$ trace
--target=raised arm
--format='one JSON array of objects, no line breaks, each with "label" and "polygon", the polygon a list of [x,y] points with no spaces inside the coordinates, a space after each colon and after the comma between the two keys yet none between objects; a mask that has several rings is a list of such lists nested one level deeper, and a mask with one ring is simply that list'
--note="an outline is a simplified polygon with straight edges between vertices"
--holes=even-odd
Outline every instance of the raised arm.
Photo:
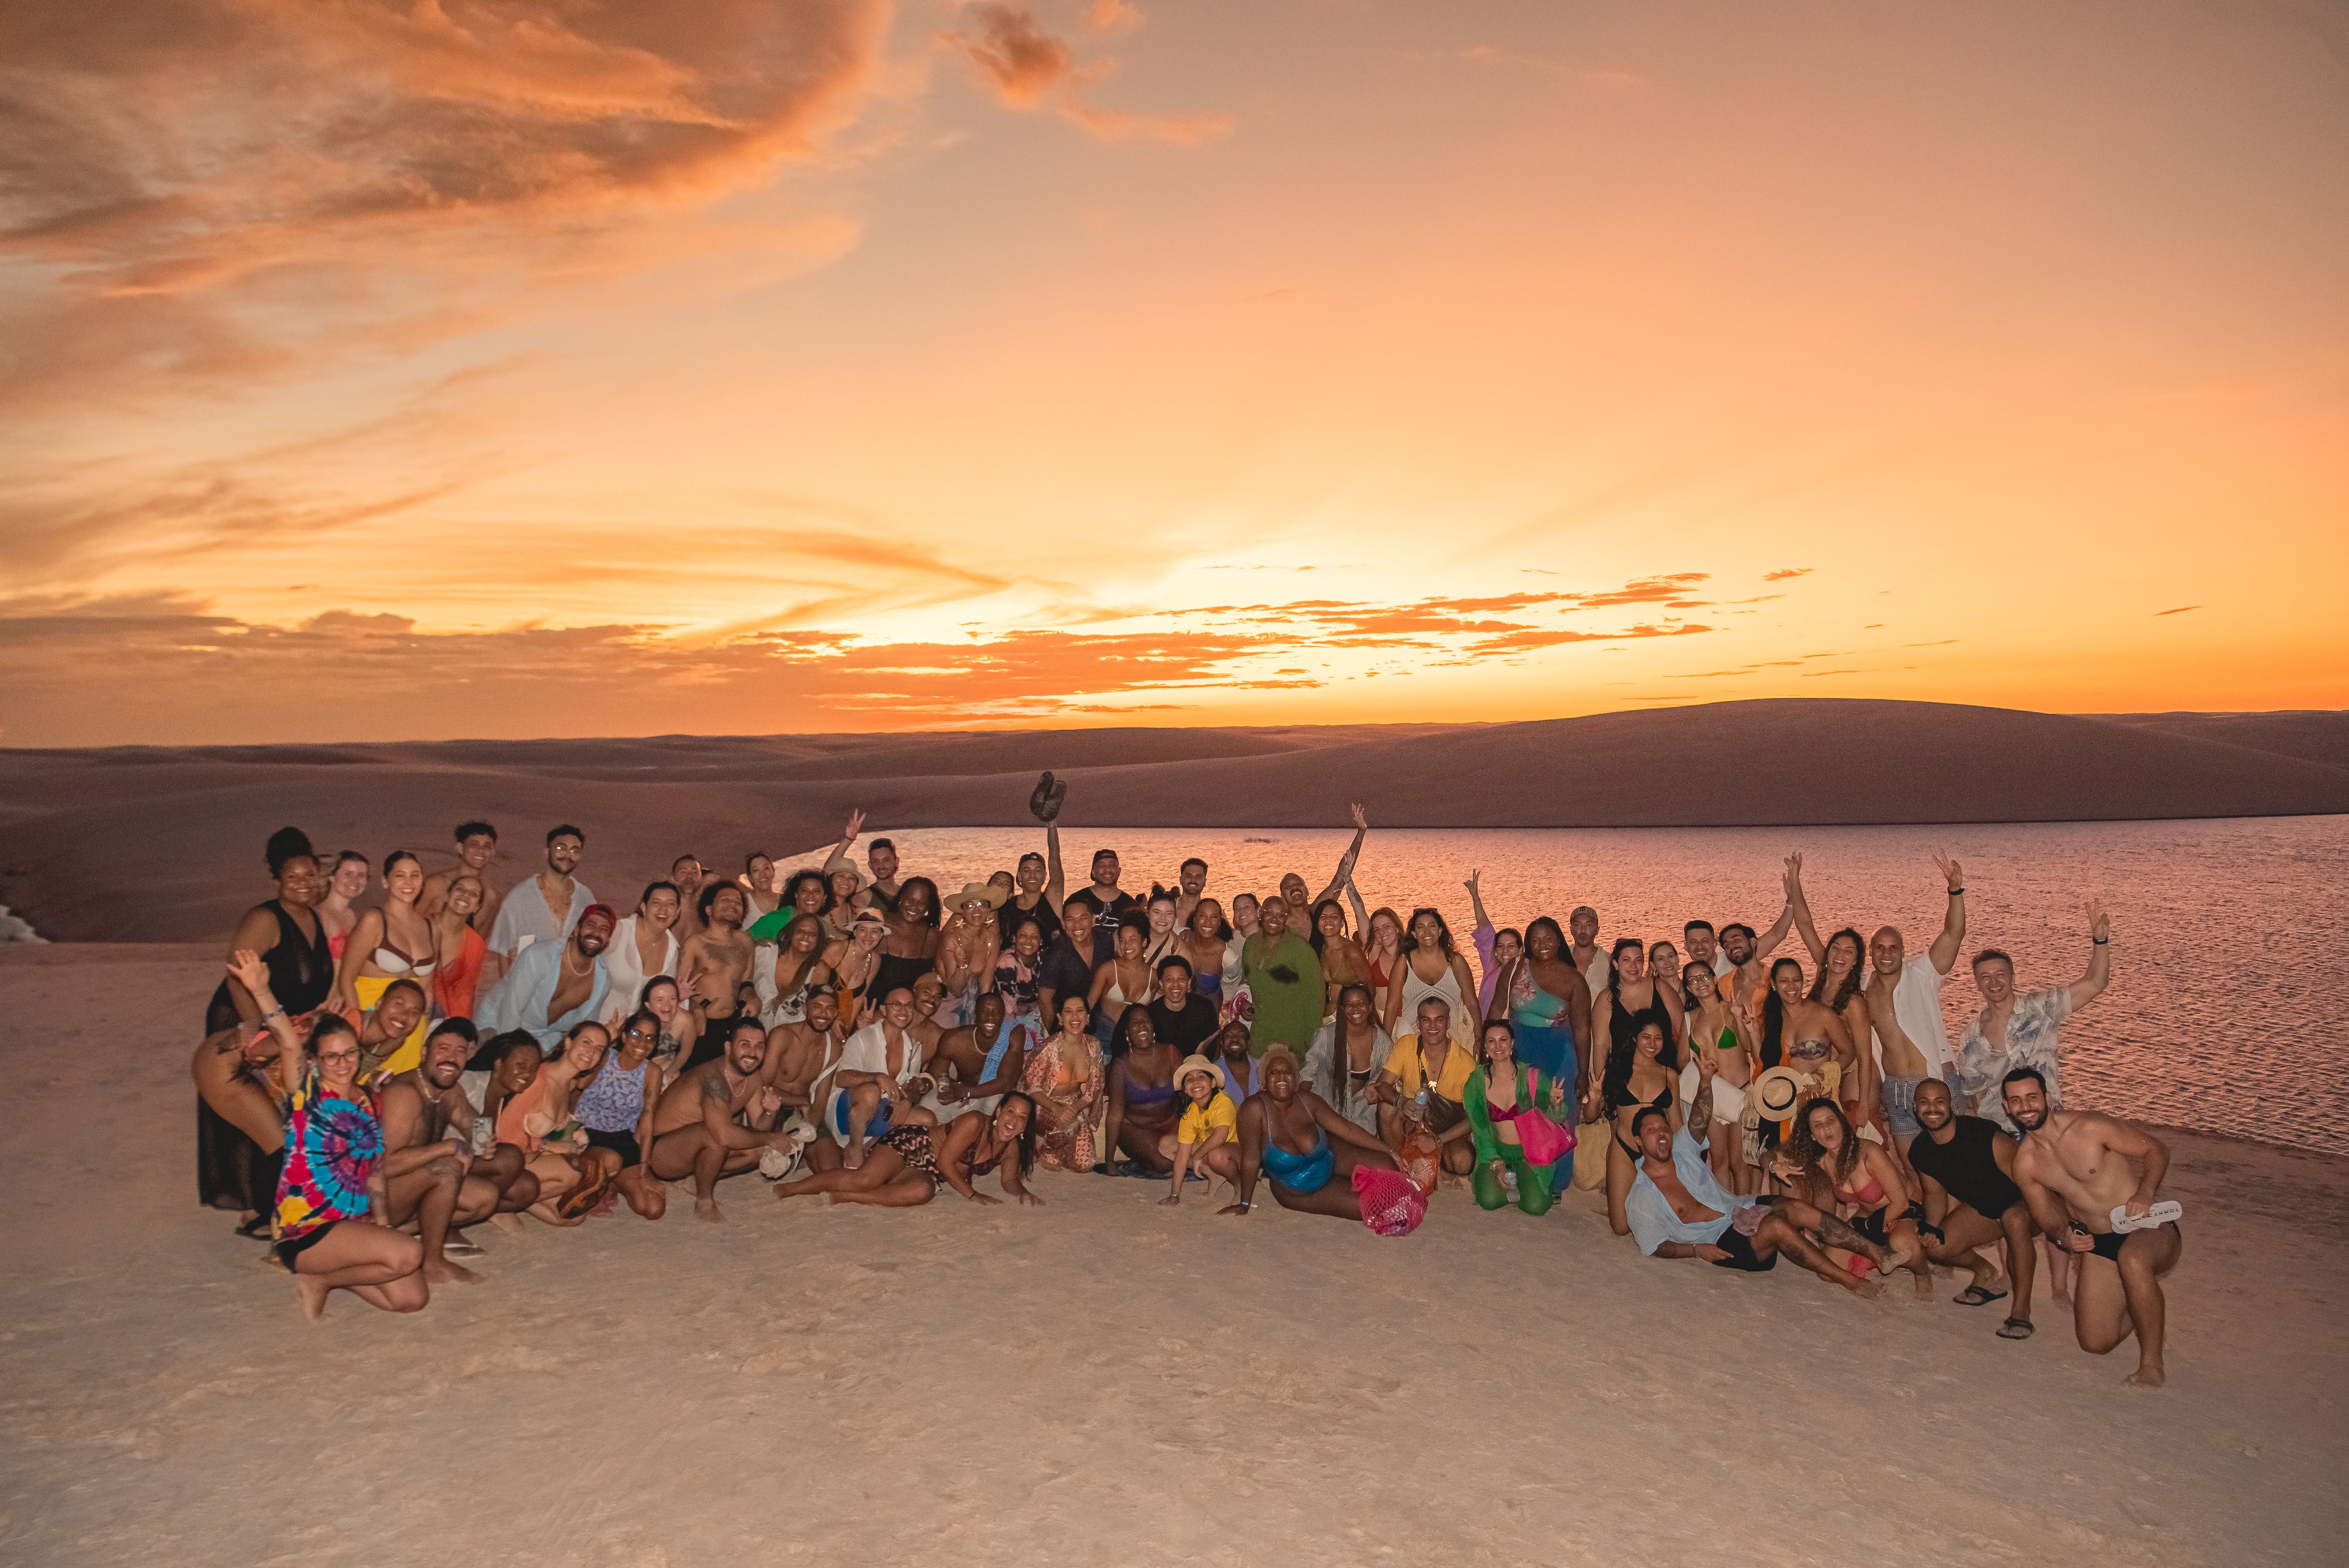
[{"label": "raised arm", "polygon": [[257,955],[268,950],[278,931],[274,918],[264,906],[256,906],[245,913],[233,933],[227,962],[229,995],[241,1019],[248,1026],[259,1026],[263,1008],[240,978],[239,954]]},{"label": "raised arm", "polygon": [[276,1038],[279,1047],[278,1070],[281,1083],[289,1095],[299,1088],[302,1073],[303,1042],[294,1029],[285,1010],[270,992],[266,967],[256,952],[242,948],[233,954],[227,969],[231,976],[257,1004],[260,1019]]},{"label": "raised arm", "polygon": [[1935,863],[1945,876],[1948,892],[1948,902],[1943,928],[1930,947],[1931,963],[1937,974],[1947,975],[1952,968],[1964,935],[1966,918],[1963,896],[1965,886],[1961,866],[1944,853],[1936,852]]},{"label": "raised arm", "polygon": [[[1796,852],[1787,855],[1783,881],[1786,903],[1782,921],[1791,919],[1816,966],[1825,962],[1826,947],[1818,934],[1801,883],[1802,855]],[[1784,934],[1782,929],[1770,945],[1773,949]],[[1767,951],[1757,946],[1757,956]]]},{"label": "raised arm", "polygon": [[1313,906],[1335,896],[1350,883],[1369,828],[1363,807],[1357,801],[1350,806],[1351,817],[1356,830],[1350,844],[1339,861],[1334,874],[1329,884],[1312,902]]},{"label": "raised arm", "polygon": [[1042,895],[1048,906],[1057,917],[1066,899],[1065,879],[1060,841],[1056,823],[1047,823],[1046,830],[1047,882]]},{"label": "raised arm", "polygon": [[1354,918],[1354,929],[1367,954],[1370,942],[1370,917],[1365,902],[1350,876],[1347,880],[1344,892]]},{"label": "raised arm", "polygon": [[2101,904],[2092,900],[2087,908],[2092,937],[2092,952],[2086,974],[2069,987],[2071,1006],[2075,1011],[2095,998],[2106,989],[2109,980],[2109,920]]},{"label": "raised arm", "polygon": [[1480,872],[1473,868],[1464,885],[1469,892],[1472,900],[1472,910],[1477,928],[1481,931],[1492,928],[1494,924],[1481,899]]},{"label": "raised arm", "polygon": [[823,871],[827,877],[835,871],[854,869],[850,860],[853,844],[860,834],[866,814],[860,809],[851,810],[843,836],[823,864]]}]

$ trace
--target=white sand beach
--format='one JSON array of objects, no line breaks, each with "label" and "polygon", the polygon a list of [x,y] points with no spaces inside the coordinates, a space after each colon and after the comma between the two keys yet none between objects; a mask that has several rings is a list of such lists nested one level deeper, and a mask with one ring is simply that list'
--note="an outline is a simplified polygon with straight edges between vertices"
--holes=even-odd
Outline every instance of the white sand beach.
[{"label": "white sand beach", "polygon": [[2096,1359],[2075,1349],[2064,1311],[2042,1299],[2032,1341],[1996,1339],[1997,1311],[1910,1301],[1904,1280],[1871,1304],[1788,1269],[1760,1278],[1642,1259],[1583,1194],[1539,1222],[1442,1193],[1423,1230],[1403,1241],[1276,1211],[1226,1220],[1196,1200],[1165,1211],[1156,1183],[1040,1174],[1041,1209],[976,1208],[948,1195],[910,1213],[776,1202],[755,1177],[722,1187],[726,1227],[618,1215],[514,1242],[484,1229],[483,1284],[442,1290],[423,1314],[392,1318],[340,1295],[315,1327],[232,1217],[196,1206],[189,1054],[219,957],[209,948],[53,945],[0,953],[0,1147],[7,1187],[0,1560],[17,1563],[359,1564],[538,1563],[673,1568],[771,1563],[1211,1564],[2168,1564],[2337,1563],[2343,1538],[2349,1163],[2178,1133],[2168,1192],[2186,1203],[2184,1261],[2169,1280],[2169,1387],[2127,1389],[2132,1350]]}]

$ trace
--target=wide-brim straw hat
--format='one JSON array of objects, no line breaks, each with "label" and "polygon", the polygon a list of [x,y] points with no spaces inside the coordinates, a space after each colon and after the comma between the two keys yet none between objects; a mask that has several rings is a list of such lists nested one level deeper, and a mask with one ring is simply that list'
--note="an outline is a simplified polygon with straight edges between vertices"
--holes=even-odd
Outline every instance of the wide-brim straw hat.
[{"label": "wide-brim straw hat", "polygon": [[1750,1100],[1770,1119],[1785,1119],[1792,1116],[1803,1099],[1804,1092],[1801,1078],[1788,1068],[1777,1067],[1767,1069],[1756,1078],[1747,1090]]},{"label": "wide-brim straw hat", "polygon": [[1185,1058],[1177,1065],[1171,1080],[1178,1092],[1182,1092],[1185,1080],[1191,1073],[1203,1072],[1208,1074],[1216,1089],[1220,1092],[1225,1083],[1223,1072],[1218,1064],[1203,1056],[1192,1055]]},{"label": "wide-brim straw hat", "polygon": [[947,907],[957,910],[973,902],[983,902],[992,908],[999,908],[1009,896],[1008,891],[988,883],[972,882],[966,884],[959,892],[947,902]]}]

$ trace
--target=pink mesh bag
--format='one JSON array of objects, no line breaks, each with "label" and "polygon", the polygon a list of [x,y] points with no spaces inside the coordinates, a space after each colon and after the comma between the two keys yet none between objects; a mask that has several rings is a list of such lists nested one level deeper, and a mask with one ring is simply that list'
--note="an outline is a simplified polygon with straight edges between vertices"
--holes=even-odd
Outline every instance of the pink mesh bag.
[{"label": "pink mesh bag", "polygon": [[1409,1178],[1395,1171],[1362,1165],[1353,1171],[1350,1181],[1361,1206],[1364,1223],[1380,1236],[1393,1237],[1410,1234],[1423,1221],[1429,1204],[1426,1197]]}]

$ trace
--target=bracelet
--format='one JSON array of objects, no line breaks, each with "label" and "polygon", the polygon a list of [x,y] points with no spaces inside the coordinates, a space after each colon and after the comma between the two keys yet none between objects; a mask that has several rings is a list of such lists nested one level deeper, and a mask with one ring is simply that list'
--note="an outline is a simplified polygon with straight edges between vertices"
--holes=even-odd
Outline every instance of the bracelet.
[{"label": "bracelet", "polygon": [[1947,891],[1950,897],[1962,896],[1966,890],[1961,886],[1955,888],[1951,888]]},{"label": "bracelet", "polygon": [[2107,944],[2109,941],[2109,937],[2093,937],[2092,944],[2097,945],[2103,945]]},{"label": "bracelet", "polygon": [[275,1008],[264,1013],[260,1016],[264,1020],[274,1017],[285,1016],[283,1008]]}]

